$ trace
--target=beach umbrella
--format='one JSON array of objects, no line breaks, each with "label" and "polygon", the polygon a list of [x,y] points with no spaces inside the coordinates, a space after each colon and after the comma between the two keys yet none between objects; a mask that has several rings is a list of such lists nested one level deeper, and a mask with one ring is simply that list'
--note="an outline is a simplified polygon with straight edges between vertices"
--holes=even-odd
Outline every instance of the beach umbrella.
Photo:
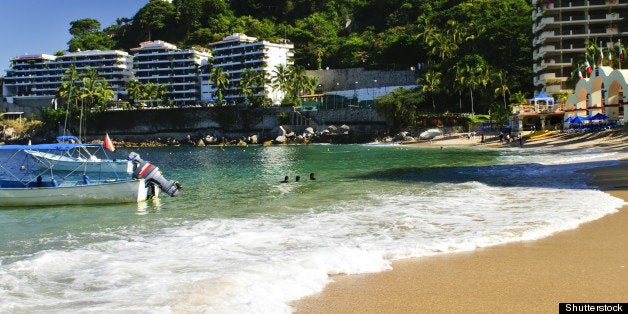
[{"label": "beach umbrella", "polygon": [[572,116],[568,117],[568,118],[563,121],[565,122],[571,123],[573,122],[573,118],[575,117],[571,117]]},{"label": "beach umbrella", "polygon": [[583,123],[587,120],[584,118],[579,116],[575,116],[572,120],[571,123],[578,124]]},{"label": "beach umbrella", "polygon": [[583,118],[588,121],[592,120],[592,115],[588,114],[590,115],[588,115],[585,117]]},{"label": "beach umbrella", "polygon": [[592,119],[590,120],[604,120],[610,118],[604,114],[600,113],[598,113],[590,118]]}]

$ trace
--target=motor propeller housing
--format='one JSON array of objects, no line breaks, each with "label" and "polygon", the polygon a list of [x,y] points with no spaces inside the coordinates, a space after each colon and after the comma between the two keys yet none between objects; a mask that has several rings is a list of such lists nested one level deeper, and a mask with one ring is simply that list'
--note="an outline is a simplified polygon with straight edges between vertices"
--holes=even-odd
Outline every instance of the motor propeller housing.
[{"label": "motor propeller housing", "polygon": [[136,179],[145,179],[148,184],[153,184],[159,186],[162,191],[173,197],[179,194],[181,186],[180,182],[165,179],[158,167],[151,164],[151,163],[140,158],[139,154],[132,152],[128,155],[128,160],[132,161],[133,165],[133,170],[132,177]]}]

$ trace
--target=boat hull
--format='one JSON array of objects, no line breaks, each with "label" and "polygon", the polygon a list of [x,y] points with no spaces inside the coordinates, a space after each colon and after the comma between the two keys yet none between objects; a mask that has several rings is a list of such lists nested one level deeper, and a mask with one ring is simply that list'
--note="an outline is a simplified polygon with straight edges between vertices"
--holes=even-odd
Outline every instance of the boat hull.
[{"label": "boat hull", "polygon": [[59,205],[103,204],[106,203],[125,203],[140,202],[146,200],[149,194],[150,187],[146,186],[145,180],[140,179],[136,180],[119,181],[99,183],[68,185],[63,185],[55,187],[13,188],[0,188],[0,206],[36,206]]}]

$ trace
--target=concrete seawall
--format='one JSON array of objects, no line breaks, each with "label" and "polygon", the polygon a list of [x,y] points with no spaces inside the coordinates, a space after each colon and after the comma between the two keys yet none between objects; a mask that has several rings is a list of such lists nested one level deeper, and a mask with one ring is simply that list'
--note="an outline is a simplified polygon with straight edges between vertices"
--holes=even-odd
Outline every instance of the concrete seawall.
[{"label": "concrete seawall", "polygon": [[125,111],[110,111],[98,114],[96,118],[87,123],[86,140],[100,140],[105,132],[116,139],[135,142],[163,140],[165,138],[171,138],[179,141],[204,138],[209,135],[219,138],[236,139],[256,135],[260,140],[273,139],[284,133],[278,126],[282,125],[286,131],[301,134],[306,128],[310,127],[317,131],[321,131],[332,125],[338,127],[344,124],[349,126],[353,136],[361,138],[378,136],[385,130],[385,121],[371,108],[311,111],[302,113],[290,107],[276,107],[267,109],[231,107],[204,107],[148,109]]}]

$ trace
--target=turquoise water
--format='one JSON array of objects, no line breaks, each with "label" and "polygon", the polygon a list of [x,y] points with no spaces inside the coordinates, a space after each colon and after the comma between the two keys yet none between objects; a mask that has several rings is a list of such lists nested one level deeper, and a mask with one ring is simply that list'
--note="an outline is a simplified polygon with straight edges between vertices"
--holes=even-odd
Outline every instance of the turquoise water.
[{"label": "turquoise water", "polygon": [[[289,302],[323,289],[329,274],[375,272],[389,269],[391,260],[469,250],[512,241],[536,239],[616,211],[624,202],[585,185],[588,175],[577,170],[612,164],[627,154],[622,152],[578,151],[551,152],[522,149],[477,149],[444,147],[411,147],[392,145],[297,145],[287,146],[136,148],[142,157],[161,168],[166,178],[180,181],[183,185],[182,196],[171,198],[163,194],[159,199],[140,204],[22,208],[0,208],[0,312],[56,312],[79,311],[114,312],[170,312],[267,313],[290,312]],[[126,156],[130,151],[118,148],[115,155]],[[308,181],[309,172],[316,173],[317,181]],[[291,183],[279,183],[287,174]],[[296,175],[301,175],[302,182],[293,182]]]}]

